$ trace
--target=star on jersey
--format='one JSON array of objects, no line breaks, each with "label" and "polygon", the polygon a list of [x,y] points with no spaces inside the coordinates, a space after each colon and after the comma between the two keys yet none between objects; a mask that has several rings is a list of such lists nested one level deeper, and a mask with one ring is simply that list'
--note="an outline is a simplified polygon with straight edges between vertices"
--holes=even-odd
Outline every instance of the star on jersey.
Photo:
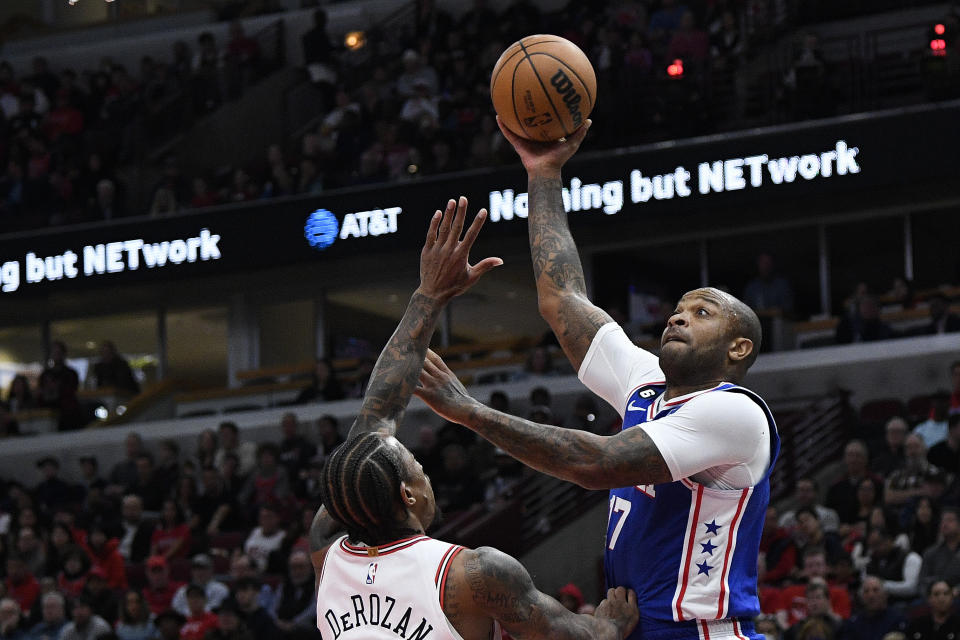
[{"label": "star on jersey", "polygon": [[700,543],[702,547],[702,552],[712,555],[713,551],[718,547],[712,544],[712,542],[708,540],[706,543]]},{"label": "star on jersey", "polygon": [[718,534],[718,530],[722,527],[722,525],[718,525],[714,519],[711,523],[703,523],[707,530],[707,533],[714,535]]},{"label": "star on jersey", "polygon": [[709,577],[709,571],[714,567],[707,565],[705,560],[701,563],[696,565],[698,569],[698,575],[704,574]]}]

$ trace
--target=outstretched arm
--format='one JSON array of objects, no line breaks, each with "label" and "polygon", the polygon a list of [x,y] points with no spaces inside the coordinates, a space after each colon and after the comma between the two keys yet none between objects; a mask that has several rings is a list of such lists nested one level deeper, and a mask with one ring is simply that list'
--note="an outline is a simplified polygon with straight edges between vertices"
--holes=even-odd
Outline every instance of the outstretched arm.
[{"label": "outstretched arm", "polygon": [[444,609],[456,628],[461,616],[473,614],[497,620],[517,640],[547,639],[570,640],[620,640],[633,630],[639,617],[635,593],[621,587],[609,590],[607,599],[598,606],[595,616],[573,614],[553,598],[537,590],[528,572],[517,560],[495,549],[482,547],[476,550],[465,550],[455,560],[446,583]]},{"label": "outstretched arm", "polygon": [[472,398],[460,382],[436,353],[429,350],[416,393],[437,413],[448,420],[464,425],[526,465],[553,476],[572,482],[589,489],[605,489],[642,484],[657,484],[673,480],[664,458],[654,442],[642,428],[627,429],[613,436],[600,436],[588,432],[540,424],[491,409]]},{"label": "outstretched arm", "polygon": [[466,291],[487,271],[503,263],[499,258],[486,258],[473,267],[469,263],[469,252],[486,218],[486,209],[481,209],[461,240],[468,199],[461,197],[458,202],[450,200],[443,214],[438,210],[432,218],[421,257],[420,269],[421,285],[413,294],[403,317],[374,366],[359,414],[350,431],[350,436],[363,432],[380,431],[386,434],[394,434],[416,385],[426,351],[442,309],[450,299]]},{"label": "outstretched arm", "polygon": [[529,210],[528,214],[529,240],[537,290],[540,313],[552,328],[572,365],[578,370],[597,331],[605,324],[612,322],[612,318],[588,299],[584,275],[577,248],[570,232],[562,197],[561,167],[575,152],[583,140],[590,125],[590,120],[564,142],[544,143],[521,139],[500,123],[501,131],[518,152],[528,174]]}]

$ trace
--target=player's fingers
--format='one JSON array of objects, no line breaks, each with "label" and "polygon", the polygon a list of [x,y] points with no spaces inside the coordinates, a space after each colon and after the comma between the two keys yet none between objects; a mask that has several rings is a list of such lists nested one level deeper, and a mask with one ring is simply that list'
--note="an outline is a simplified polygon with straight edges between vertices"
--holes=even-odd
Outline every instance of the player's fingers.
[{"label": "player's fingers", "polygon": [[505,137],[512,145],[516,146],[519,142],[520,138],[506,127],[499,115],[496,115],[496,121],[498,126]]},{"label": "player's fingers", "polygon": [[476,239],[488,216],[487,211],[484,207],[476,215],[473,221],[464,235],[462,242],[463,247],[469,254],[469,251]]},{"label": "player's fingers", "polygon": [[566,139],[568,144],[580,145],[585,137],[592,124],[592,120],[587,118],[586,122],[570,135]]},{"label": "player's fingers", "polygon": [[496,257],[490,257],[482,260],[470,268],[470,280],[471,284],[477,281],[482,276],[489,271],[503,264],[503,260]]},{"label": "player's fingers", "polygon": [[632,589],[627,589],[627,602],[635,606],[637,605],[637,596],[636,592]]},{"label": "player's fingers", "polygon": [[426,242],[426,247],[429,248],[433,247],[436,243],[438,230],[442,216],[441,210],[436,210],[432,217],[428,228]]},{"label": "player's fingers", "polygon": [[441,245],[446,242],[449,235],[451,225],[456,209],[456,200],[450,199],[445,208],[439,228],[439,232],[437,240]]},{"label": "player's fingers", "polygon": [[447,242],[455,243],[459,241],[462,233],[465,221],[468,202],[466,196],[460,196],[457,202],[454,219],[452,220],[450,234]]}]

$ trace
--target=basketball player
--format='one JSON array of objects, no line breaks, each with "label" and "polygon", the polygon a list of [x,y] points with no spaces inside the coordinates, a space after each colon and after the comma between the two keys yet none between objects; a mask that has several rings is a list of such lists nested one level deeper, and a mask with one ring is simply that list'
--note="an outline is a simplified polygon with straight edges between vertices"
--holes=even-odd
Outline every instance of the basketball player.
[{"label": "basketball player", "polygon": [[[359,415],[346,442],[333,453],[322,472],[320,489],[324,506],[319,510],[310,533],[311,553],[318,581],[317,625],[324,640],[376,639],[467,640],[499,638],[498,622],[516,638],[588,639],[620,639],[632,630],[638,618],[634,593],[612,588],[593,616],[572,614],[554,599],[536,590],[526,570],[514,559],[492,548],[465,549],[423,535],[437,514],[433,491],[420,463],[393,437],[416,383],[433,329],[443,308],[451,298],[469,289],[483,273],[503,262],[490,257],[470,267],[467,256],[487,213],[481,209],[461,241],[467,202],[461,197],[458,204],[451,200],[442,216],[438,210],[432,220],[421,256],[421,282],[397,328],[375,365]],[[340,524],[347,533],[333,540],[329,535]]]},{"label": "basketball player", "polygon": [[417,394],[443,417],[465,425],[527,465],[588,488],[611,490],[605,561],[607,584],[628,586],[637,592],[641,620],[631,637],[652,640],[682,638],[760,638],[749,621],[759,613],[756,578],[759,541],[769,496],[769,475],[780,446],[773,418],[761,398],[738,385],[759,352],[761,332],[758,318],[749,307],[729,294],[708,287],[688,292],[680,299],[662,335],[660,359],[632,344],[621,328],[587,298],[584,274],[568,226],[561,193],[561,167],[574,154],[585,135],[590,122],[563,142],[545,144],[523,140],[500,127],[521,157],[529,178],[529,234],[540,308],[582,381],[623,416],[623,431],[608,437],[531,422],[491,410],[472,399],[436,354],[429,352]]}]

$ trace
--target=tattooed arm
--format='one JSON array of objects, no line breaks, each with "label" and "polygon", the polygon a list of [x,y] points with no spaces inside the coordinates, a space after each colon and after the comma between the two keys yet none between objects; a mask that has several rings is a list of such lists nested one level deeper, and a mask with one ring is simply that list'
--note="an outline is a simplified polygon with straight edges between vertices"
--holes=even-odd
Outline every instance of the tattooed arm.
[{"label": "tattooed arm", "polygon": [[327,550],[337,534],[342,530],[342,526],[330,516],[326,509],[322,505],[315,516],[308,534],[311,560],[314,567],[316,584],[319,584],[323,563]]},{"label": "tattooed arm", "polygon": [[416,393],[437,413],[448,420],[464,425],[527,466],[590,489],[605,489],[642,484],[655,484],[673,481],[672,476],[660,451],[645,431],[639,428],[628,429],[613,436],[600,436],[588,432],[540,424],[491,409],[472,398],[436,352],[428,351]]},{"label": "tattooed arm", "polygon": [[529,240],[537,290],[540,313],[552,328],[560,344],[574,368],[578,370],[597,331],[604,325],[613,321],[611,317],[588,299],[584,275],[577,248],[570,232],[562,197],[561,167],[576,152],[590,125],[590,120],[563,143],[542,143],[525,140],[513,134],[501,124],[501,130],[517,151],[528,173],[529,208],[528,213]]},{"label": "tattooed arm", "polygon": [[390,435],[394,434],[416,385],[426,351],[442,309],[449,300],[467,290],[486,272],[503,262],[498,258],[486,258],[473,267],[469,263],[469,252],[486,217],[486,209],[481,209],[461,240],[468,199],[461,197],[458,202],[450,200],[443,215],[439,210],[432,217],[420,262],[421,285],[413,294],[403,317],[374,366],[359,414],[350,431],[349,436],[368,431],[379,431]]},{"label": "tattooed arm", "polygon": [[623,588],[611,589],[606,600],[598,606],[595,616],[573,614],[553,598],[537,590],[529,574],[523,566],[513,558],[493,548],[482,547],[475,550],[465,550],[458,555],[451,568],[444,592],[444,610],[454,627],[462,632],[474,626],[477,618],[487,621],[496,620],[517,640],[545,639],[570,640],[620,640],[632,631],[639,617],[635,594]]}]

